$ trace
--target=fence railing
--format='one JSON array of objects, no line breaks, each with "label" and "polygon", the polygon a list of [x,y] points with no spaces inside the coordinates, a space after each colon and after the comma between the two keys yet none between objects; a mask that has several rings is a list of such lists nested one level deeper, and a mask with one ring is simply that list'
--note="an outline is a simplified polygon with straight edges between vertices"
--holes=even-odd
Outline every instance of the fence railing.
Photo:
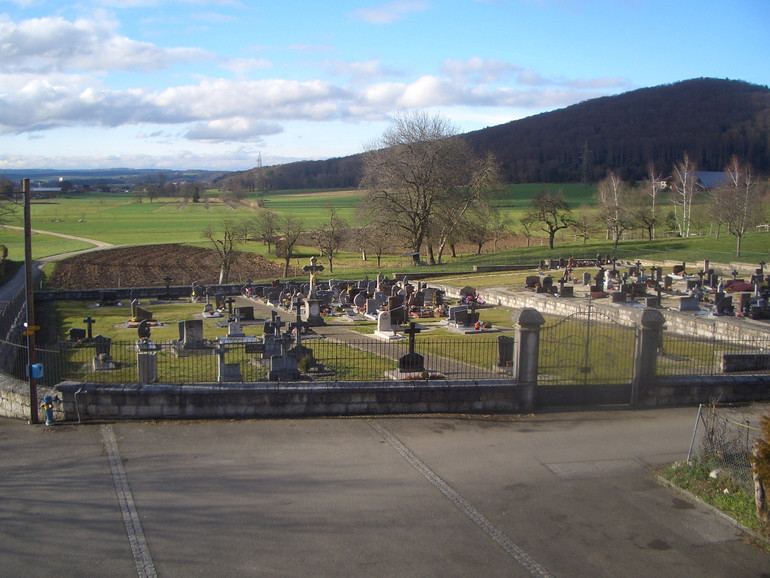
[{"label": "fence railing", "polygon": [[[698,339],[671,335],[664,332],[657,362],[657,375],[698,375],[711,376],[725,374],[725,357],[737,360],[743,356],[770,356],[770,332],[764,337],[756,338],[749,342],[744,339]],[[726,371],[732,374],[751,373],[770,373],[770,365],[765,365],[765,369],[747,363],[742,370],[737,363]]]},{"label": "fence railing", "polygon": [[[399,369],[399,359],[408,352],[408,340],[391,342],[362,338],[340,342],[325,339],[305,340],[302,345],[312,351],[312,362],[298,363],[305,378],[321,381],[374,381],[393,377],[388,373]],[[54,347],[37,347],[35,360],[44,365],[44,375],[38,382],[43,385],[53,385],[66,380],[122,384],[140,383],[136,341],[112,341],[108,360],[99,361],[94,344],[59,343]],[[154,342],[158,381],[164,383],[217,383],[221,363],[239,365],[241,381],[254,382],[268,379],[271,366],[270,358],[255,350],[254,344],[227,344],[222,358],[215,346],[179,351],[175,342]],[[498,341],[495,334],[465,341],[445,339],[420,340],[415,352],[423,356],[426,375],[409,377],[456,379],[510,379],[510,363],[500,363]],[[4,372],[19,379],[26,379],[26,347],[4,341],[0,346],[13,349],[12,362],[3,368]]]}]

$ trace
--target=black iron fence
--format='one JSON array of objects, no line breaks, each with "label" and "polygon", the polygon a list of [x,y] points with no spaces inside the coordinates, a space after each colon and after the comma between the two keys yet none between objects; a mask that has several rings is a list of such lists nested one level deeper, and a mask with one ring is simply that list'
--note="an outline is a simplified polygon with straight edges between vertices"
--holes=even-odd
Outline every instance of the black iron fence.
[{"label": "black iron fence", "polygon": [[662,376],[669,375],[700,375],[709,376],[727,374],[763,374],[770,373],[770,333],[748,340],[744,338],[726,339],[718,339],[714,337],[707,339],[691,338],[663,333],[657,361],[657,374]]},{"label": "black iron fence", "polygon": [[[303,378],[321,381],[372,381],[398,377],[402,379],[495,379],[511,376],[510,342],[499,344],[498,335],[478,335],[473,339],[419,339],[414,352],[422,358],[422,365],[399,373],[399,361],[408,351],[408,339],[390,342],[364,337],[343,342],[326,339],[307,340],[302,343],[305,353],[295,360]],[[232,381],[254,382],[268,380],[271,372],[271,355],[265,355],[262,344],[250,343],[228,344],[222,348],[214,343],[198,349],[180,350],[176,342],[154,342],[151,354],[155,358],[157,381],[164,383],[210,383],[220,381],[223,363],[229,366],[228,374],[239,376]],[[135,341],[111,341],[109,355],[101,357],[94,343],[79,344],[63,342],[53,347],[37,347],[35,360],[44,366],[44,375],[38,382],[44,385],[53,385],[66,380],[126,384],[140,383],[139,347]],[[1,370],[19,379],[26,379],[27,347],[3,341],[0,346],[14,353],[8,357],[13,361]]]}]

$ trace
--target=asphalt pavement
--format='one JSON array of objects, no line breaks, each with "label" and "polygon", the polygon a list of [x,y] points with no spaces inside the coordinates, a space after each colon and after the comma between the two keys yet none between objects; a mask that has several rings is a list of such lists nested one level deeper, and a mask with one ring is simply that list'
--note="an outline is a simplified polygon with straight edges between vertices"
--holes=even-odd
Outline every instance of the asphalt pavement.
[{"label": "asphalt pavement", "polygon": [[48,428],[0,418],[0,573],[6,576],[762,576],[770,573],[770,556],[746,541],[737,527],[656,481],[652,467],[686,458],[697,408],[554,413],[519,416],[432,416],[323,419],[63,424]]}]

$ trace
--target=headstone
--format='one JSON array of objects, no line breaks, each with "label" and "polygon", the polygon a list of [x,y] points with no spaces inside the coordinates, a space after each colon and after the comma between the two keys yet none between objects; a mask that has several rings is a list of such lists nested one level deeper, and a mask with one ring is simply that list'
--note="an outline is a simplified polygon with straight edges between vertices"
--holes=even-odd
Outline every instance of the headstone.
[{"label": "headstone", "polygon": [[298,359],[291,355],[273,355],[270,359],[270,370],[267,378],[272,381],[296,381],[301,378],[301,374],[298,368]]},{"label": "headstone", "polygon": [[411,322],[409,328],[403,332],[409,336],[409,352],[399,358],[399,372],[421,372],[425,371],[424,360],[423,356],[415,352],[415,335],[421,331],[421,330],[417,328],[414,322]]},{"label": "headstone", "polygon": [[114,306],[118,305],[117,292],[113,291],[100,291],[99,306]]},{"label": "headstone", "polygon": [[467,305],[462,305],[458,306],[450,306],[448,309],[448,316],[447,323],[456,323],[456,316],[458,312],[465,312],[469,309]]},{"label": "headstone", "polygon": [[365,304],[366,314],[372,316],[377,315],[378,305],[377,300],[372,298],[373,299],[367,299]]},{"label": "headstone", "polygon": [[158,380],[157,357],[155,352],[141,351],[137,353],[137,366],[139,383],[146,384],[153,383]]},{"label": "headstone", "polygon": [[253,306],[240,306],[235,309],[235,317],[241,321],[252,321],[255,319]]},{"label": "headstone", "polygon": [[512,365],[514,349],[514,338],[509,336],[500,335],[497,340],[498,344],[498,361],[497,363],[498,367],[509,367]]},{"label": "headstone", "polygon": [[378,315],[377,324],[377,331],[382,333],[389,332],[393,332],[393,326],[391,320],[391,313],[388,311],[381,311]]},{"label": "headstone", "polygon": [[679,301],[679,311],[700,311],[699,299],[692,297],[682,297]]},{"label": "headstone", "polygon": [[354,298],[353,300],[353,304],[359,309],[363,309],[363,308],[366,303],[367,299],[365,294],[363,293],[357,293]]},{"label": "headstone", "polygon": [[184,348],[187,349],[197,349],[205,347],[205,342],[203,336],[203,321],[199,319],[195,319],[193,320],[185,320],[179,322],[180,328],[180,339]]},{"label": "headstone", "polygon": [[236,320],[229,323],[228,328],[228,337],[244,337],[245,333],[243,332],[242,327],[239,321]]},{"label": "headstone", "polygon": [[85,340],[87,335],[86,329],[80,328],[72,328],[69,330],[70,340],[75,342]]}]

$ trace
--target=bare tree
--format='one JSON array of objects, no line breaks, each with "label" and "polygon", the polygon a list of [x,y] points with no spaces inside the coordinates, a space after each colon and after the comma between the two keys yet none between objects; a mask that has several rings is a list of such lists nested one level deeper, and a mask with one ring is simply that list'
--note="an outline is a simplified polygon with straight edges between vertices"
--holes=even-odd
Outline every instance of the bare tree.
[{"label": "bare tree", "polygon": [[743,235],[761,221],[763,209],[761,204],[762,192],[757,182],[752,175],[751,167],[740,163],[734,155],[725,169],[727,180],[725,184],[717,189],[715,193],[720,198],[718,204],[722,220],[726,223],[728,232],[737,238],[736,256],[740,256]]},{"label": "bare tree", "polygon": [[530,213],[526,213],[519,221],[522,226],[522,233],[525,237],[527,242],[527,247],[530,247],[533,234],[532,232],[532,228],[536,222],[534,215]]},{"label": "bare tree", "polygon": [[295,246],[302,232],[302,223],[299,219],[289,216],[281,219],[278,226],[279,238],[275,241],[276,252],[276,256],[284,260],[284,269],[283,276],[288,278],[290,261],[294,253]]},{"label": "bare tree", "polygon": [[648,178],[646,186],[651,202],[648,222],[652,225],[649,231],[650,240],[655,239],[655,225],[657,221],[656,206],[658,195],[667,185],[662,176],[656,171],[654,162],[650,162],[648,166]]},{"label": "bare tree", "polygon": [[630,228],[632,224],[632,215],[630,211],[629,196],[629,189],[625,182],[613,171],[609,171],[608,176],[597,185],[597,198],[600,214],[607,227],[608,234],[612,237],[615,250],[617,248],[622,232]]},{"label": "bare tree", "polygon": [[541,229],[549,236],[549,248],[553,250],[554,246],[555,235],[558,231],[570,227],[573,222],[571,214],[571,209],[564,198],[562,191],[554,193],[548,190],[543,190],[536,194],[531,203],[531,207],[527,212],[522,220],[522,224],[525,219],[532,223],[541,223]]},{"label": "bare tree", "polygon": [[692,206],[694,197],[696,182],[696,169],[694,164],[689,160],[689,156],[685,154],[683,160],[674,166],[674,173],[673,194],[672,198],[674,206],[674,212],[680,236],[685,238],[689,236],[692,217]]},{"label": "bare tree", "polygon": [[329,266],[329,272],[333,274],[333,260],[344,240],[348,229],[347,223],[337,215],[336,209],[332,206],[328,207],[329,215],[329,220],[315,228],[311,233],[311,237],[320,251],[320,255],[328,260]]},{"label": "bare tree", "polygon": [[228,283],[230,269],[236,258],[236,247],[242,237],[242,228],[228,219],[222,222],[223,231],[219,234],[210,224],[202,233],[203,238],[208,239],[214,247],[219,257],[221,266],[220,265],[219,285]]},{"label": "bare tree", "polygon": [[481,159],[472,159],[468,167],[471,172],[469,181],[465,184],[455,187],[440,199],[434,226],[432,227],[437,233],[439,247],[438,252],[438,263],[441,263],[444,250],[447,243],[451,238],[458,238],[457,229],[460,223],[465,223],[469,220],[476,221],[475,216],[466,217],[469,213],[488,214],[488,200],[498,193],[501,180],[498,165],[493,155],[489,154]]},{"label": "bare tree", "polygon": [[577,237],[582,239],[584,245],[586,244],[594,227],[594,222],[587,206],[583,205],[579,209],[577,217],[573,221],[571,227],[575,232]]},{"label": "bare tree", "polygon": [[405,244],[414,254],[414,264],[420,264],[420,254],[431,227],[435,227],[437,211],[442,203],[471,183],[473,172],[471,164],[472,156],[466,144],[456,136],[457,130],[440,115],[430,116],[423,112],[403,112],[397,114],[380,139],[370,145],[363,159],[363,176],[360,186],[368,191],[365,199],[360,207],[364,213],[388,220],[400,232]]},{"label": "bare tree", "polygon": [[275,241],[280,220],[278,214],[268,210],[260,210],[257,216],[251,220],[251,229],[253,236],[260,240],[267,245],[267,251],[270,255],[272,245]]}]

